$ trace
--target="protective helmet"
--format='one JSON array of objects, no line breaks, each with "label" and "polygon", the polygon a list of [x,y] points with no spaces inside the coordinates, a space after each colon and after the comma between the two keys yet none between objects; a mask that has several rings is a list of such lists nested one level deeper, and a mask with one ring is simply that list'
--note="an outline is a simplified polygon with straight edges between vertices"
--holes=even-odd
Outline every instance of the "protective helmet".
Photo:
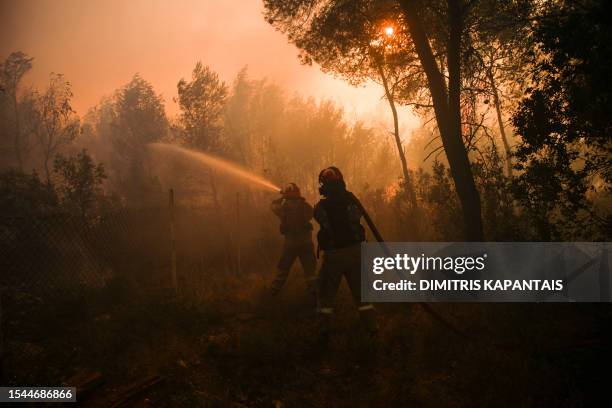
[{"label": "protective helmet", "polygon": [[339,169],[333,166],[323,169],[319,174],[319,191],[321,195],[328,196],[333,195],[345,191],[346,187],[343,176]]},{"label": "protective helmet", "polygon": [[335,166],[331,166],[324,169],[320,172],[319,177],[319,184],[325,184],[331,182],[337,182],[344,181],[343,176],[339,169]]},{"label": "protective helmet", "polygon": [[299,187],[294,183],[289,183],[286,187],[281,190],[281,194],[285,197],[290,198],[295,198],[300,197],[301,193]]}]

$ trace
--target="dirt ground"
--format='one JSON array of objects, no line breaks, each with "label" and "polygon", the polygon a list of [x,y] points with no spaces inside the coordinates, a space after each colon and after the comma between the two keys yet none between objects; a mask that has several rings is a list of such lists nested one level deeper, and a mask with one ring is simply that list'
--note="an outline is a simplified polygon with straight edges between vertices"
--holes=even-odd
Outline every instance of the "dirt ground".
[{"label": "dirt ground", "polygon": [[[608,377],[602,374],[610,363],[610,320],[612,309],[606,305],[558,304],[432,304],[433,308],[461,333],[454,332],[430,316],[419,305],[399,304],[378,305],[382,331],[376,343],[366,337],[345,284],[339,293],[331,342],[327,350],[318,349],[313,303],[308,299],[299,273],[294,273],[278,298],[270,298],[264,288],[272,275],[243,282],[237,279],[216,288],[216,295],[204,301],[178,298],[164,291],[151,295],[120,283],[45,316],[44,308],[14,329],[12,349],[22,351],[9,356],[10,383],[59,384],[81,369],[101,373],[103,382],[86,396],[81,394],[80,405],[88,407],[127,406],[229,406],[233,407],[384,406],[569,406],[589,406],[603,397]],[[160,382],[124,399],[127,386],[153,374]]]}]

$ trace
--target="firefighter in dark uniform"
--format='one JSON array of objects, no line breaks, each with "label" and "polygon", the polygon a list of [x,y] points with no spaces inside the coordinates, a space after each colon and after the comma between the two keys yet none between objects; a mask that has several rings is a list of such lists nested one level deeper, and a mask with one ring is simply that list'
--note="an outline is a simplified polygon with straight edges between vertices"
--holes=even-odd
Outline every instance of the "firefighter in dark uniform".
[{"label": "firefighter in dark uniform", "polygon": [[282,197],[272,202],[271,209],[281,220],[280,231],[284,238],[282,254],[277,266],[277,274],[272,284],[271,294],[276,296],[287,280],[291,267],[297,258],[301,263],[309,292],[314,298],[317,290],[315,269],[316,261],[312,239],[312,227],[311,220],[313,216],[313,209],[301,195],[298,187],[295,183],[291,183],[281,191]]},{"label": "firefighter in dark uniform", "polygon": [[320,194],[325,197],[316,204],[314,211],[314,218],[320,225],[320,230],[317,236],[319,249],[323,251],[323,257],[319,277],[319,291],[318,306],[320,341],[324,343],[328,342],[335,300],[343,275],[347,282],[355,302],[358,306],[361,320],[371,337],[375,337],[378,330],[374,307],[371,303],[361,303],[360,260],[360,245],[365,239],[365,231],[360,221],[363,214],[356,198],[351,192],[347,191],[343,176],[339,169],[335,167],[330,167],[321,171],[319,175]]}]

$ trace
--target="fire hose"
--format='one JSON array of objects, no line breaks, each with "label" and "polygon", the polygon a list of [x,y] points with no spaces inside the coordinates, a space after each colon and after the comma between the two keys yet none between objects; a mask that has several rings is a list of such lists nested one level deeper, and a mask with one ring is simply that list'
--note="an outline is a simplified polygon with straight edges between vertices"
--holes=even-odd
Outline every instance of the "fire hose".
[{"label": "fire hose", "polygon": [[[365,208],[356,196],[352,193],[350,193],[352,199],[361,212],[370,230],[381,247],[386,256],[390,257],[390,251],[378,229],[369,215]],[[441,315],[427,303],[423,302],[417,302],[422,307],[424,311],[441,324],[455,334],[466,339],[470,338],[470,336],[449,321]]]}]

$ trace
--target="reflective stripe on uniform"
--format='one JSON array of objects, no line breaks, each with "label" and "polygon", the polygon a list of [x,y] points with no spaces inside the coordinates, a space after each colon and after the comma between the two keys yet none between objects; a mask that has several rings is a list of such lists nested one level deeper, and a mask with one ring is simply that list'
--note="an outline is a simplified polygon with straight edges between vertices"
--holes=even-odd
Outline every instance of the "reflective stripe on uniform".
[{"label": "reflective stripe on uniform", "polygon": [[318,311],[319,313],[324,314],[332,314],[333,312],[333,308],[319,308]]},{"label": "reflective stripe on uniform", "polygon": [[374,309],[374,308],[373,304],[369,304],[361,306],[357,309],[360,311],[364,311]]}]

